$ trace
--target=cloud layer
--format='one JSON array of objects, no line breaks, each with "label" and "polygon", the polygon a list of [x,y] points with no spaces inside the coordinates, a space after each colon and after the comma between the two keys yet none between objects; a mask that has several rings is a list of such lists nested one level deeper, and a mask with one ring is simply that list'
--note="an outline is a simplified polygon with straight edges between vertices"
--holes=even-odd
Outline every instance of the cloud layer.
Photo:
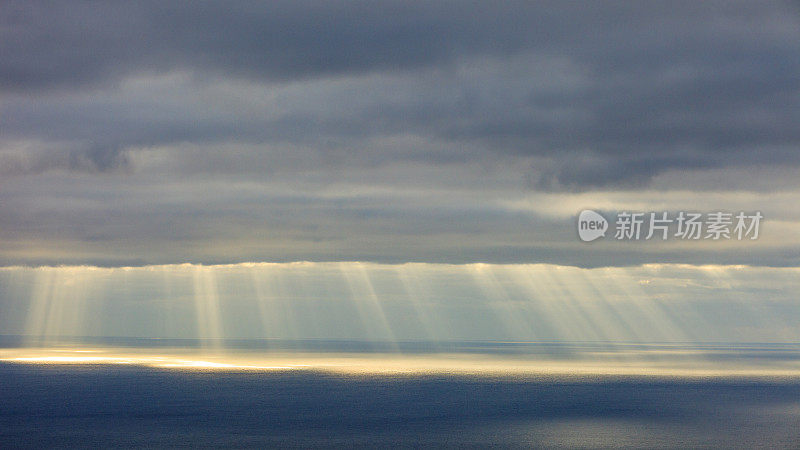
[{"label": "cloud layer", "polygon": [[[587,248],[575,242],[572,218],[578,212],[553,214],[549,203],[587,199],[606,204],[629,193],[646,192],[637,207],[693,209],[712,198],[735,210],[769,209],[778,230],[790,230],[798,215],[787,203],[773,206],[765,192],[797,193],[800,152],[800,14],[793,4],[658,2],[576,4],[513,2],[372,2],[102,3],[9,3],[0,14],[0,230],[2,263],[68,263],[127,264],[258,260],[503,261],[547,261],[585,265],[637,263],[656,260],[794,265],[800,238],[791,234],[749,249],[631,247]],[[608,208],[634,206],[622,199]]]}]

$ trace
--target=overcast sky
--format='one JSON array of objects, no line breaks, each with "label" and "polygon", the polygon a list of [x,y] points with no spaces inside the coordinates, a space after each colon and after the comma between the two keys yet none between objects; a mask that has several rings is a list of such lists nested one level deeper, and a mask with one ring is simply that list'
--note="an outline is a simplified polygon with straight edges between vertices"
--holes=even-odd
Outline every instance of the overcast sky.
[{"label": "overcast sky", "polygon": [[[0,265],[219,263],[248,261],[543,262],[589,266],[668,262],[800,266],[800,6],[786,2],[340,2],[334,1],[49,3],[8,1],[0,9]],[[576,216],[584,207],[604,211],[761,211],[765,217],[759,240],[752,242],[579,242],[575,228]]]}]

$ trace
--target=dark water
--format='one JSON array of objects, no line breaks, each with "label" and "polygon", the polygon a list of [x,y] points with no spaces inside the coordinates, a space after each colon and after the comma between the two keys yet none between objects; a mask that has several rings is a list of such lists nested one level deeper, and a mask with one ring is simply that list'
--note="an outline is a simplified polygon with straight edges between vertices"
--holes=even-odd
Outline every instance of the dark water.
[{"label": "dark water", "polygon": [[800,380],[741,379],[666,379],[638,377],[602,377],[575,379],[553,377],[499,378],[464,376],[346,376],[305,371],[283,372],[228,372],[178,371],[134,366],[94,365],[33,365],[0,362],[0,448],[34,447],[301,447],[316,446],[377,447],[456,446],[677,447],[800,447]]}]

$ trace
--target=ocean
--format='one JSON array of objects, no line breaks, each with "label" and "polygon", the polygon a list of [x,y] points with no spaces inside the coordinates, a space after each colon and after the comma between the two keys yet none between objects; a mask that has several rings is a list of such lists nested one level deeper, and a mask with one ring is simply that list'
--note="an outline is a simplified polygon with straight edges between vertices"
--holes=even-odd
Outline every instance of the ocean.
[{"label": "ocean", "polygon": [[[498,343],[454,346],[466,349],[439,355],[413,345],[394,355],[368,345],[320,343],[284,345],[295,349],[276,355],[252,345],[224,352],[241,356],[207,355],[206,361],[248,361],[252,364],[173,364],[177,361],[199,361],[199,354],[153,345],[143,347],[135,340],[128,345],[94,350],[6,348],[0,359],[0,448],[117,447],[235,447],[239,448],[288,447],[557,447],[578,448],[639,447],[647,448],[748,447],[797,448],[800,444],[800,378],[795,373],[798,353],[795,346],[680,346],[677,353],[673,346],[615,347],[588,345]],[[684,363],[681,371],[662,370],[690,353],[697,370]],[[587,366],[584,361],[605,353],[609,364]],[[282,360],[284,365],[253,366],[259,355],[262,361]],[[764,367],[786,367],[784,372],[766,371]],[[71,355],[33,358],[32,354]],[[733,371],[730,367],[749,367],[753,369]],[[413,370],[402,370],[405,360]]]}]

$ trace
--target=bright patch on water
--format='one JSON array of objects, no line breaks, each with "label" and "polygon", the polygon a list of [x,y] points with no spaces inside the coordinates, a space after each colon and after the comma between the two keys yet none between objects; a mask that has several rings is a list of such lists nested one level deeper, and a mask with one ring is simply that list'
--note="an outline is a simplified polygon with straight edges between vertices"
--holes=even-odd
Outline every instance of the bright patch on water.
[{"label": "bright patch on water", "polygon": [[85,347],[33,348],[25,347],[0,349],[0,361],[25,364],[100,365],[122,364],[179,370],[272,371],[300,370],[349,374],[471,374],[521,376],[596,376],[601,375],[683,377],[800,377],[800,346],[771,344],[731,345],[620,344],[488,343],[454,344],[444,352],[426,350],[421,343],[406,344],[401,352],[382,349],[355,351],[351,349],[362,343],[294,342],[281,343],[284,349],[275,351],[276,343],[270,343],[271,350],[258,349],[255,342],[250,342],[250,348],[230,348],[223,351],[209,352],[197,344],[194,348],[156,347]]}]

